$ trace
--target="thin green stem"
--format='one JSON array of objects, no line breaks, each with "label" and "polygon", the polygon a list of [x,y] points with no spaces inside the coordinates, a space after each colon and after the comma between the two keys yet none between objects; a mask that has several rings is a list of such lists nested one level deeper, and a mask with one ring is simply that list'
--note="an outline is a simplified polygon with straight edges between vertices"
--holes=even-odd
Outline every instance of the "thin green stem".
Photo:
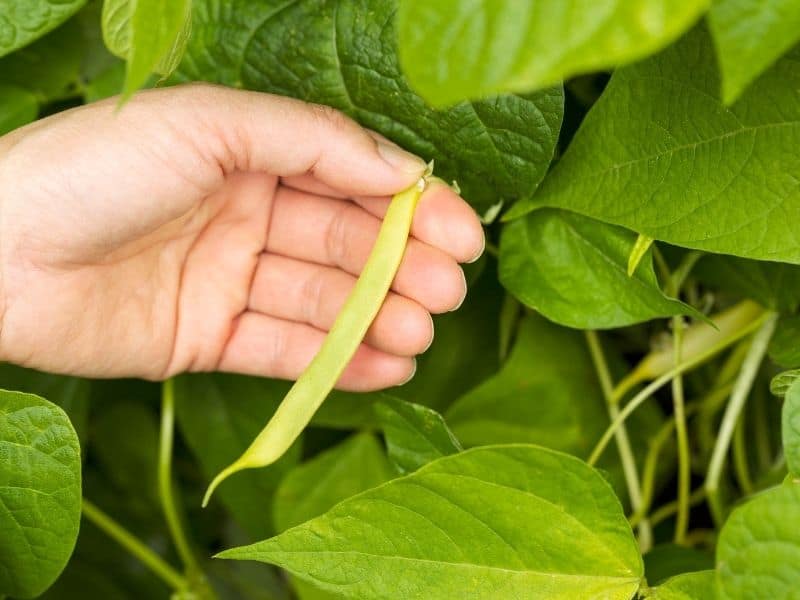
[{"label": "thin green stem", "polygon": [[774,331],[777,317],[776,313],[767,313],[754,337],[743,363],[724,414],[712,455],[704,487],[705,487],[709,506],[716,526],[721,526],[725,518],[725,511],[719,492],[719,485],[726,456],[728,451],[735,427],[767,350],[769,342]]},{"label": "thin green stem", "polygon": [[741,490],[746,495],[753,494],[754,488],[750,474],[747,453],[745,435],[745,419],[740,417],[735,428],[732,446],[733,454],[734,473]]},{"label": "thin green stem", "polygon": [[188,589],[188,582],[181,574],[141,541],[125,529],[91,502],[84,497],[82,504],[82,512],[84,517],[103,531],[139,560],[170,587],[176,591],[184,591]]},{"label": "thin green stem", "polygon": [[668,383],[676,376],[692,369],[734,342],[748,335],[760,327],[772,316],[769,312],[764,314],[727,338],[712,346],[690,359],[671,369],[652,382],[637,394],[625,406],[607,429],[595,447],[588,460],[589,464],[594,465],[619,427],[627,418],[633,412],[656,391]]},{"label": "thin green stem", "polygon": [[[633,510],[638,512],[642,507],[642,494],[635,460],[626,428],[622,425],[617,431],[615,436],[628,492]],[[599,340],[595,331],[587,330],[585,336],[611,419],[613,420],[619,415],[619,406],[613,402],[613,384],[610,372]],[[648,519],[643,519],[638,525],[640,550],[644,553],[652,547],[652,531]]]},{"label": "thin green stem", "polygon": [[774,451],[771,442],[774,437],[770,431],[767,410],[770,404],[766,398],[757,397],[754,405],[753,418],[752,422],[755,433],[752,438],[755,443],[755,454],[757,458],[758,465],[761,470],[768,469],[774,460]]},{"label": "thin green stem", "polygon": [[[653,526],[656,526],[668,518],[677,513],[678,509],[678,501],[676,500],[661,506],[649,516]],[[702,487],[693,491],[689,498],[689,506],[697,506],[705,497],[705,491]],[[635,522],[632,518],[631,525],[633,526]]]},{"label": "thin green stem", "polygon": [[162,401],[161,426],[158,467],[158,481],[159,497],[170,534],[179,556],[187,571],[200,570],[183,528],[174,498],[171,473],[174,433],[175,414],[174,379],[168,379],[162,385]]},{"label": "thin green stem", "polygon": [[485,248],[485,252],[494,257],[494,258],[498,258],[500,253],[498,246],[486,240]]},{"label": "thin green stem", "polygon": [[[672,381],[672,394],[678,456],[678,509],[674,534],[674,540],[676,544],[682,544],[688,528],[689,514],[689,504],[691,467],[689,445],[687,428],[683,382],[682,374],[677,374]],[[674,357],[675,365],[679,365],[681,361],[682,334],[684,325],[682,316],[676,316],[672,318],[674,343]]]}]

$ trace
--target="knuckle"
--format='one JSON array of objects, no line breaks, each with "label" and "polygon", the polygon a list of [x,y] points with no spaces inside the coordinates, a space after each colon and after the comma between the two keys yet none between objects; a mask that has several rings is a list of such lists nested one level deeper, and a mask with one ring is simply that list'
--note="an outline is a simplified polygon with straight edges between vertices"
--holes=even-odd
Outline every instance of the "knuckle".
[{"label": "knuckle", "polygon": [[348,209],[345,204],[335,212],[330,221],[325,236],[326,253],[330,262],[337,266],[342,267],[345,261],[348,243]]},{"label": "knuckle", "polygon": [[324,277],[320,274],[315,274],[308,277],[302,284],[300,292],[300,308],[303,320],[316,327],[320,325],[322,309],[322,300],[325,296],[324,291]]},{"label": "knuckle", "polygon": [[352,125],[350,119],[342,112],[332,107],[321,104],[310,104],[311,112],[317,122],[323,126],[337,131],[349,128]]}]

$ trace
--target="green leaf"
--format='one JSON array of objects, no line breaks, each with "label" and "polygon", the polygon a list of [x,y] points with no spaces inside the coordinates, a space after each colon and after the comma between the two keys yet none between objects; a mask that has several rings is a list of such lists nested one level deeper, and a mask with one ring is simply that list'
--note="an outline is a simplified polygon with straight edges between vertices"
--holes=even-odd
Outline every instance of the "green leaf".
[{"label": "green leaf", "polygon": [[650,585],[657,585],[672,577],[685,573],[710,569],[714,569],[714,557],[712,553],[695,548],[671,543],[657,544],[644,555],[645,572]]},{"label": "green leaf", "polygon": [[[272,415],[288,389],[288,382],[224,374],[197,374],[175,378],[176,416],[181,433],[200,464],[205,477],[209,480],[242,453]],[[273,495],[282,477],[299,461],[300,447],[299,442],[279,461],[269,468],[249,470],[230,478],[219,489],[219,497],[239,524],[254,538],[259,539],[273,532],[271,513]]]},{"label": "green leaf", "polygon": [[127,69],[123,92],[127,98],[144,85],[153,72],[167,77],[175,70],[183,55],[191,30],[191,16],[192,0],[175,0],[168,2],[157,0],[104,0],[102,19],[103,38],[109,50],[117,56],[127,61]]},{"label": "green leaf", "polygon": [[789,484],[770,489],[734,510],[723,527],[717,543],[717,599],[722,600],[749,600],[755,598],[793,598],[800,586],[800,571],[797,567],[800,562],[800,528],[795,525],[800,522],[800,485]]},{"label": "green leaf", "polygon": [[800,303],[800,267],[793,265],[744,259],[730,256],[716,255],[704,255],[698,262],[692,273],[706,285],[717,291],[728,291],[754,300],[764,306],[777,311],[793,311]]},{"label": "green leaf", "polygon": [[781,397],[785,396],[793,384],[800,379],[800,369],[795,369],[780,373],[773,378],[770,383],[770,391],[773,395]]},{"label": "green leaf", "polygon": [[785,368],[795,368],[800,367],[800,315],[781,318],[778,322],[768,350],[771,360],[779,366]]},{"label": "green leaf", "polygon": [[681,246],[763,260],[800,263],[800,246],[797,242],[796,222],[800,221],[800,188],[796,185],[800,169],[800,108],[795,91],[800,85],[800,48],[795,49],[777,63],[729,109],[717,99],[719,80],[712,44],[706,29],[699,27],[658,56],[616,71],[600,99],[593,107],[561,160],[542,184],[533,201],[520,203],[506,218],[518,217],[536,206],[554,206],[569,209]]},{"label": "green leaf", "polygon": [[637,236],[632,232],[572,213],[559,210],[541,209],[507,225],[502,234],[500,252],[500,277],[502,284],[522,302],[555,322],[575,328],[596,329],[620,327],[656,318],[682,314],[694,314],[693,309],[679,301],[666,296],[659,287],[652,265],[652,254],[649,250],[641,259],[639,267],[631,277],[627,272],[628,256]]},{"label": "green leaf", "polygon": [[299,0],[277,4],[274,0],[232,0],[220,8],[214,0],[196,0],[193,18],[194,31],[176,80],[204,80],[286,95],[339,108],[364,125],[379,132],[422,157],[435,160],[437,175],[448,181],[456,178],[465,196],[481,214],[501,199],[512,200],[530,194],[544,175],[552,157],[563,113],[563,91],[559,86],[526,96],[508,95],[470,104],[465,103],[445,111],[434,111],[408,87],[401,74],[396,55],[395,1],[389,0]]},{"label": "green leaf", "polygon": [[500,589],[503,597],[562,599],[589,597],[628,600],[638,588],[642,575],[642,561],[630,527],[612,490],[600,474],[576,458],[535,446],[519,445],[478,448],[436,460],[408,476],[394,480],[342,502],[322,516],[266,541],[222,552],[221,557],[274,563],[322,588],[357,598],[497,598]]},{"label": "green leaf", "polygon": [[35,120],[38,114],[38,101],[36,95],[26,89],[15,86],[0,85],[0,136]]},{"label": "green leaf", "polygon": [[708,19],[715,44],[722,72],[722,96],[726,104],[734,102],[749,84],[800,39],[800,4],[795,0],[717,0],[712,4]]},{"label": "green leaf", "polygon": [[31,43],[57,27],[75,13],[85,4],[87,0],[13,0],[0,3],[0,57],[10,53]]},{"label": "green leaf", "polygon": [[785,457],[790,474],[796,478],[800,479],[800,380],[796,380],[788,390],[785,397],[782,412],[782,438]]},{"label": "green leaf", "polygon": [[710,600],[715,598],[715,574],[713,570],[704,571],[682,574],[671,578],[651,591],[647,598],[655,600]]},{"label": "green leaf", "polygon": [[404,474],[415,470],[437,458],[456,453],[462,450],[460,443],[450,430],[441,415],[437,412],[421,405],[397,399],[383,401],[375,406],[379,421],[383,430],[389,457],[399,472]]},{"label": "green leaf", "polygon": [[620,3],[613,0],[542,2],[521,2],[517,0],[401,0],[399,15],[400,54],[403,67],[414,87],[433,104],[438,105],[510,91],[525,91],[550,85],[577,74],[600,70],[634,61],[664,47],[692,25],[708,6],[710,0],[628,0]]},{"label": "green leaf", "polygon": [[78,534],[81,504],[81,457],[77,436],[66,414],[55,405],[37,396],[18,392],[0,391],[0,593],[22,598],[36,597],[53,583],[65,566],[73,550]]},{"label": "green leaf", "polygon": [[274,522],[278,531],[283,531],[320,515],[339,502],[390,479],[393,474],[380,443],[369,433],[361,433],[351,437],[342,443],[325,451],[311,460],[296,467],[285,476],[277,490],[274,501]]}]

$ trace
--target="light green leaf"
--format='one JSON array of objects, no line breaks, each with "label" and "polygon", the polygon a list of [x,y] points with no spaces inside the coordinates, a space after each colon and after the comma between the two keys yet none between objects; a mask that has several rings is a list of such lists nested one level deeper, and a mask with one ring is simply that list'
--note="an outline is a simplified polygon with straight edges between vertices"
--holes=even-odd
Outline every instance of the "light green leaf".
[{"label": "light green leaf", "polygon": [[542,88],[577,74],[599,70],[634,61],[664,47],[692,25],[707,7],[710,0],[562,0],[558,2],[522,2],[516,0],[401,0],[399,15],[400,54],[403,67],[414,87],[433,104],[440,105],[512,91],[516,92]]},{"label": "light green leaf", "polygon": [[437,175],[448,181],[457,179],[466,199],[481,213],[502,199],[511,200],[530,194],[544,175],[551,160],[563,113],[563,91],[559,86],[526,96],[509,95],[471,104],[465,103],[446,111],[433,111],[408,86],[401,75],[396,55],[395,0],[300,0],[278,3],[273,0],[232,0],[221,5],[214,0],[196,0],[193,18],[194,31],[176,80],[204,80],[296,97],[333,106],[427,160],[435,159]]},{"label": "light green leaf", "polygon": [[770,383],[770,390],[773,395],[781,397],[785,396],[793,384],[800,379],[800,369],[795,369],[780,373],[773,378]]},{"label": "light green leaf", "polygon": [[800,47],[792,51],[769,70],[729,109],[718,98],[719,77],[710,36],[701,26],[662,53],[650,59],[616,71],[603,94],[590,111],[562,159],[545,180],[533,200],[519,204],[507,218],[514,218],[537,206],[556,206],[573,210],[676,245],[751,258],[800,264],[796,223],[800,221],[800,188],[796,185],[800,172],[800,105],[795,94],[800,85]]},{"label": "light green leaf", "polygon": [[10,53],[36,40],[55,28],[74,14],[85,4],[87,0],[13,0],[0,2],[0,57]]},{"label": "light green leaf", "polygon": [[174,71],[181,59],[191,32],[191,16],[192,0],[175,0],[168,2],[157,0],[105,0],[102,15],[103,38],[109,51],[128,62],[123,94],[128,97],[144,85],[153,72],[167,77]]},{"label": "light green leaf", "polygon": [[632,276],[637,269],[643,258],[651,247],[654,241],[652,238],[640,234],[638,235],[630,252],[628,259],[627,272],[628,276]]},{"label": "light green leaf", "polygon": [[39,107],[37,97],[32,92],[20,87],[0,84],[0,135],[7,133],[36,119]]},{"label": "light green leaf", "polygon": [[55,405],[37,396],[18,392],[0,391],[0,593],[20,598],[31,598],[39,595],[53,583],[65,566],[74,548],[78,533],[81,504],[81,457],[77,436],[66,414]]},{"label": "light green leaf", "polygon": [[[176,417],[183,437],[198,460],[204,474],[209,480],[243,452],[272,415],[288,389],[288,382],[250,377],[222,374],[196,374],[175,378]],[[299,460],[300,444],[296,443],[283,458],[269,468],[249,470],[232,477],[219,487],[219,497],[235,519],[252,538],[260,539],[274,532],[272,524],[272,499],[280,480]]]},{"label": "light green leaf", "polygon": [[800,39],[800,4],[795,0],[715,0],[712,5],[708,20],[715,44],[722,72],[722,96],[726,104],[733,103],[751,82]]},{"label": "light green leaf", "polygon": [[713,570],[704,571],[682,574],[671,578],[651,591],[647,598],[654,600],[713,600],[715,596],[715,574]]},{"label": "light green leaf", "polygon": [[396,399],[383,401],[375,406],[379,422],[383,430],[389,457],[400,473],[412,472],[431,461],[444,456],[456,453],[462,450],[460,443],[452,433],[439,413],[421,405]]},{"label": "light green leaf", "polygon": [[652,265],[652,253],[647,251],[640,261],[640,266],[632,276],[628,275],[627,266],[630,250],[636,239],[636,234],[577,214],[559,210],[541,209],[507,225],[502,234],[500,252],[500,280],[520,301],[558,323],[575,328],[598,329],[620,327],[656,318],[682,314],[694,314],[693,308],[666,296],[659,287]]},{"label": "light green leaf", "polygon": [[787,464],[790,474],[796,478],[800,479],[800,379],[797,379],[788,390],[785,397],[782,412],[782,440]]},{"label": "light green leaf", "polygon": [[754,598],[794,598],[800,585],[800,528],[795,525],[800,522],[800,485],[789,484],[773,488],[759,495],[733,511],[721,531],[717,546],[717,599],[722,600],[750,600]]},{"label": "light green leaf", "polygon": [[495,598],[500,597],[556,600],[589,597],[628,600],[638,588],[642,575],[642,561],[630,527],[612,490],[600,474],[574,457],[534,446],[518,445],[477,448],[436,460],[408,476],[394,480],[342,502],[322,516],[271,539],[221,553],[221,557],[274,563],[323,588],[356,598]]},{"label": "light green leaf", "polygon": [[277,531],[283,531],[320,515],[339,502],[390,479],[393,473],[382,447],[371,433],[361,433],[351,437],[342,443],[327,450],[313,459],[296,467],[287,474],[281,482],[274,499],[274,520]]},{"label": "light green leaf", "polygon": [[795,368],[800,367],[800,315],[794,315],[794,316],[781,318],[777,323],[775,333],[770,341],[770,345],[768,350],[771,360],[781,367],[786,368]]}]

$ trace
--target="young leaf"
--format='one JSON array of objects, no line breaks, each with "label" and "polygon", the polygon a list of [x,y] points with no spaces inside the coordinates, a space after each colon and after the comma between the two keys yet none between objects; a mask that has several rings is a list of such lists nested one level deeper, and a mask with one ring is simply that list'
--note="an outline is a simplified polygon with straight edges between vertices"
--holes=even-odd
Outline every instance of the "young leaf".
[{"label": "young leaf", "polygon": [[722,72],[722,96],[726,104],[732,104],[751,82],[800,39],[800,4],[795,0],[716,0],[712,5],[708,18],[711,32],[713,36]]},{"label": "young leaf", "polygon": [[81,505],[81,457],[77,436],[66,414],[55,405],[37,396],[18,392],[0,391],[0,593],[22,598],[36,597],[53,583],[66,564],[74,548],[78,533]]},{"label": "young leaf", "polygon": [[800,264],[800,248],[796,240],[796,224],[800,219],[800,192],[796,184],[800,165],[796,148],[800,145],[800,108],[795,91],[800,85],[800,46],[781,59],[729,109],[717,99],[719,79],[710,37],[705,29],[699,26],[677,43],[655,57],[616,71],[600,99],[592,108],[562,159],[542,184],[533,201],[520,203],[507,218],[518,216],[537,206],[559,206],[632,229],[653,238],[686,247],[752,258]]},{"label": "young leaf", "polygon": [[4,134],[33,121],[37,116],[39,107],[37,97],[31,92],[23,88],[16,86],[0,85],[0,135]]},{"label": "young leaf", "polygon": [[794,383],[800,379],[800,369],[795,369],[780,373],[773,378],[770,383],[770,391],[773,395],[781,397],[785,396]]},{"label": "young leaf", "polygon": [[715,574],[713,570],[707,570],[683,574],[671,578],[651,591],[647,598],[654,600],[709,600],[715,598]]},{"label": "young leaf", "polygon": [[[176,417],[183,437],[199,462],[205,477],[209,479],[241,454],[273,413],[285,394],[289,384],[283,381],[222,374],[198,374],[175,378]],[[282,477],[299,461],[300,446],[296,443],[292,450],[270,469],[252,470],[231,479],[219,488],[220,499],[236,520],[254,538],[262,538],[274,532],[271,515],[271,505],[274,493]]]},{"label": "young leaf", "polygon": [[20,0],[15,1],[7,1],[0,3],[0,57],[10,53],[36,40],[57,27],[75,13],[85,4],[86,0]]},{"label": "young leaf", "polygon": [[339,502],[391,479],[393,473],[380,444],[371,433],[360,433],[291,470],[280,483],[274,498],[274,520],[277,531],[283,531],[320,515]]},{"label": "young leaf", "polygon": [[401,0],[398,20],[401,62],[412,84],[431,104],[440,105],[512,91],[516,92],[542,88],[577,74],[600,70],[634,61],[664,47],[692,25],[707,7],[710,0],[629,0],[625,2],[565,0],[558,2],[521,2],[517,0],[441,0],[434,2],[423,0]]},{"label": "young leaf", "polygon": [[800,367],[800,315],[782,318],[777,322],[775,334],[772,339],[768,350],[771,360],[781,367],[786,368],[795,368]]},{"label": "young leaf", "polygon": [[387,399],[374,406],[383,430],[389,457],[400,473],[411,472],[440,457],[456,453],[462,450],[460,443],[450,430],[441,415],[430,408],[397,399],[391,400]]},{"label": "young leaf", "polygon": [[342,502],[322,516],[268,540],[223,552],[220,557],[274,563],[326,590],[357,598],[428,598],[495,597],[500,589],[504,597],[547,598],[603,597],[609,600],[631,598],[642,578],[642,562],[632,531],[612,490],[600,474],[576,458],[528,444],[478,448],[436,460],[404,478],[396,479]]},{"label": "young leaf", "polygon": [[660,289],[652,265],[652,252],[646,252],[640,261],[640,266],[632,276],[627,275],[627,260],[637,234],[563,210],[541,209],[507,225],[503,231],[500,250],[500,279],[504,286],[526,305],[537,310],[551,320],[570,327],[593,329],[620,327],[656,318],[682,314],[694,314],[695,310],[679,301],[668,297]]},{"label": "young leaf", "polygon": [[117,56],[127,61],[127,71],[123,90],[124,96],[128,97],[145,84],[152,73],[168,76],[176,69],[185,49],[191,29],[191,14],[192,0],[174,0],[167,2],[156,0],[104,0],[102,22],[103,38],[108,49]]},{"label": "young leaf", "polygon": [[544,175],[552,157],[563,113],[563,92],[560,86],[524,96],[511,95],[460,105],[446,111],[434,111],[408,87],[401,74],[396,57],[395,0],[361,0],[321,2],[314,0],[298,0],[277,6],[273,0],[230,0],[221,11],[214,0],[195,0],[194,31],[176,78],[180,81],[203,80],[296,97],[340,109],[365,126],[379,132],[409,150],[435,162],[437,175],[448,181],[457,179],[465,196],[481,214],[501,199],[512,200],[530,194]]},{"label": "young leaf", "polygon": [[785,396],[782,412],[782,437],[785,457],[790,474],[795,478],[800,479],[800,380],[796,380],[788,390]]},{"label": "young leaf", "polygon": [[800,522],[800,485],[788,484],[770,489],[734,510],[723,527],[717,543],[717,599],[722,600],[748,600],[754,598],[792,598],[800,585],[800,527],[795,526]]}]

